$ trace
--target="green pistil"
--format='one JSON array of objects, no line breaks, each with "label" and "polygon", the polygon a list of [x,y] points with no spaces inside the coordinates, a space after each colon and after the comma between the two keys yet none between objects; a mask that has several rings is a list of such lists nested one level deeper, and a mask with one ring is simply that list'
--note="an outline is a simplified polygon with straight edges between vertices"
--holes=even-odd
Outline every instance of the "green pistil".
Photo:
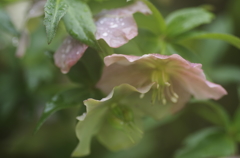
[{"label": "green pistil", "polygon": [[165,69],[157,69],[153,71],[152,74],[151,78],[152,82],[156,83],[156,87],[153,88],[152,97],[152,103],[154,104],[156,100],[161,101],[164,106],[167,102],[167,99],[174,103],[176,103],[178,100],[178,96],[174,91],[172,87],[169,75],[163,70]]},{"label": "green pistil", "polygon": [[124,132],[132,142],[133,143],[135,143],[134,140],[131,135],[132,135],[132,131],[135,135],[136,133],[139,137],[140,136],[144,133],[135,125],[134,120],[134,115],[132,110],[126,106],[114,104],[113,103],[110,107],[110,111],[108,119],[109,122],[113,127],[124,131]]}]

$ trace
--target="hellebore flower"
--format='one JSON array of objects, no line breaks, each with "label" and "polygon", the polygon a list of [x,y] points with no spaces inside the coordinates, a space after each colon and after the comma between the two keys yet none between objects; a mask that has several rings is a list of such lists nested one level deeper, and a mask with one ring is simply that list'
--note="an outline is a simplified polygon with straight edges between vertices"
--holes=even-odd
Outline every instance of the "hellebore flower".
[{"label": "hellebore flower", "polygon": [[147,92],[152,88],[152,102],[159,101],[163,104],[178,104],[179,107],[184,106],[181,104],[185,104],[185,100],[192,95],[197,99],[218,99],[227,94],[224,88],[217,84],[207,81],[202,69],[201,70],[202,65],[200,64],[191,63],[180,56],[176,54],[168,56],[164,55],[156,54],[151,54],[140,56],[133,56],[127,55],[116,54],[105,57],[104,61],[106,66],[103,71],[102,77],[96,86],[108,94],[112,89],[114,87],[123,83],[129,84],[137,88],[143,94]]},{"label": "hellebore flower", "polygon": [[145,99],[139,99],[140,92],[135,88],[127,84],[122,84],[122,85],[115,87],[111,93],[105,98],[100,100],[89,99],[83,102],[87,108],[87,112],[78,118],[79,121],[76,128],[76,133],[79,140],[80,141],[73,153],[72,156],[84,156],[90,154],[90,145],[92,137],[96,136],[100,142],[110,150],[116,151],[128,148],[138,143],[141,139],[143,134],[142,129],[142,117],[146,116],[150,114],[158,118],[161,118],[167,116],[171,113],[172,106],[158,106],[154,105],[149,108],[146,104],[150,104],[149,100]]},{"label": "hellebore flower", "polygon": [[133,17],[133,13],[140,12],[144,14],[150,14],[152,13],[150,9],[142,2],[138,1],[132,5],[122,8],[115,9],[109,10],[105,10],[100,13],[96,16],[96,22],[97,31],[95,35],[97,40],[102,38],[103,39],[104,39],[109,46],[115,48],[119,47],[123,45],[133,38],[138,35],[138,30],[137,25]]},{"label": "hellebore flower", "polygon": [[[134,20],[133,15],[134,13],[139,12],[146,14],[151,14],[150,10],[143,2],[139,1],[131,5],[123,8],[114,9],[107,11],[103,11],[96,16],[96,22],[95,22],[97,30],[95,35],[97,40],[104,39],[109,46],[114,48],[119,47],[123,45],[133,38],[138,34],[138,31],[136,23]],[[82,56],[88,46],[68,36],[63,43],[57,51],[54,56],[55,64],[61,69],[62,73],[67,73],[73,65],[77,63],[77,62]]]}]

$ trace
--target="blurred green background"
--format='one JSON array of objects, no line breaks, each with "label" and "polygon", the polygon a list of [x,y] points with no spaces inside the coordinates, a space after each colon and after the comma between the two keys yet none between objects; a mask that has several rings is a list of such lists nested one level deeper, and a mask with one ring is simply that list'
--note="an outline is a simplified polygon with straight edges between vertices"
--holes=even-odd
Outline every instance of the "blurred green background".
[{"label": "blurred green background", "polygon": [[[43,125],[35,135],[34,130],[46,103],[58,92],[75,86],[72,82],[56,68],[52,61],[52,53],[57,49],[66,33],[61,23],[58,31],[57,36],[51,45],[47,45],[45,31],[42,21],[44,16],[30,20],[28,25],[31,35],[31,41],[24,58],[17,58],[15,54],[16,50],[15,41],[16,35],[10,35],[0,29],[0,158],[65,158],[70,157],[71,153],[77,144],[77,139],[74,131],[79,108],[75,107],[60,111],[51,116]],[[183,142],[189,135],[208,127],[217,127],[196,114],[196,110],[204,105],[193,103],[189,103],[177,116],[169,120],[160,122],[159,125],[147,130],[141,143],[131,149],[114,153],[109,151],[94,139],[92,145],[92,154],[86,157],[93,158],[120,158],[124,157],[131,158],[173,158],[177,150],[183,146]],[[186,43],[186,45],[194,45],[194,50],[203,57],[202,63],[207,76],[215,82],[223,85],[229,94],[218,101],[231,117],[233,116],[239,104],[239,99],[238,88],[240,84],[240,50],[221,41],[209,40],[201,40],[194,43]],[[179,9],[204,5],[210,5],[211,10],[216,16],[212,23],[200,27],[200,29],[225,33],[230,33],[240,37],[240,0],[152,0],[151,2],[160,10],[164,17],[173,11]],[[21,2],[14,0],[1,0],[0,4],[4,10],[11,13],[10,6]],[[237,150],[240,151],[240,145]]]}]

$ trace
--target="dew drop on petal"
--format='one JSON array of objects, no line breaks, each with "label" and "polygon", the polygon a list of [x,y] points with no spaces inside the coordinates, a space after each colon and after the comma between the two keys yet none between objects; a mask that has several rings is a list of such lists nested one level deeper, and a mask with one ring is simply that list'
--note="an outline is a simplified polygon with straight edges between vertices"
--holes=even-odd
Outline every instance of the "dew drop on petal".
[{"label": "dew drop on petal", "polygon": [[63,43],[55,53],[54,56],[55,65],[60,68],[62,73],[66,74],[74,64],[76,64],[79,59],[81,58],[88,46],[76,40],[71,37],[67,37],[64,41]]},{"label": "dew drop on petal", "polygon": [[109,34],[106,32],[105,32],[101,35],[106,36]]},{"label": "dew drop on petal", "polygon": [[98,14],[96,17],[97,20],[95,22],[97,29],[95,36],[96,36],[96,39],[104,39],[109,46],[115,48],[119,47],[125,44],[130,40],[136,36],[137,36],[138,32],[137,25],[133,17],[133,13],[140,12],[144,14],[151,14],[151,12],[149,8],[142,2],[138,1],[132,5],[122,8],[115,9],[109,10],[105,10]]}]

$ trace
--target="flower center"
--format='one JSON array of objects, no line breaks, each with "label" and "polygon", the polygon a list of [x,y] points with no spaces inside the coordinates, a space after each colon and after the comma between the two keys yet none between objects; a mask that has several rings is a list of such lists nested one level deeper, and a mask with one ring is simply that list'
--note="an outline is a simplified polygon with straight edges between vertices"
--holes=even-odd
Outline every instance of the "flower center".
[{"label": "flower center", "polygon": [[126,132],[125,133],[133,143],[135,142],[132,136],[132,132],[140,136],[140,138],[143,132],[138,128],[134,122],[134,115],[132,110],[126,106],[114,104],[113,103],[110,107],[110,113],[108,119],[109,123],[115,128],[122,130],[124,131],[122,132]]},{"label": "flower center", "polygon": [[167,102],[169,100],[174,103],[176,103],[178,100],[178,95],[174,92],[171,80],[170,81],[170,76],[166,73],[164,69],[162,69],[158,68],[158,69],[153,70],[151,77],[151,81],[155,83],[156,83],[156,87],[153,88],[152,97],[152,101],[154,104],[156,100],[161,101],[164,106]]},{"label": "flower center", "polygon": [[114,126],[118,128],[123,128],[121,127],[125,124],[127,124],[134,121],[134,118],[133,113],[131,109],[125,106],[119,105],[121,106],[114,104],[112,104],[110,108],[111,113],[110,116],[110,123],[114,125]]}]

